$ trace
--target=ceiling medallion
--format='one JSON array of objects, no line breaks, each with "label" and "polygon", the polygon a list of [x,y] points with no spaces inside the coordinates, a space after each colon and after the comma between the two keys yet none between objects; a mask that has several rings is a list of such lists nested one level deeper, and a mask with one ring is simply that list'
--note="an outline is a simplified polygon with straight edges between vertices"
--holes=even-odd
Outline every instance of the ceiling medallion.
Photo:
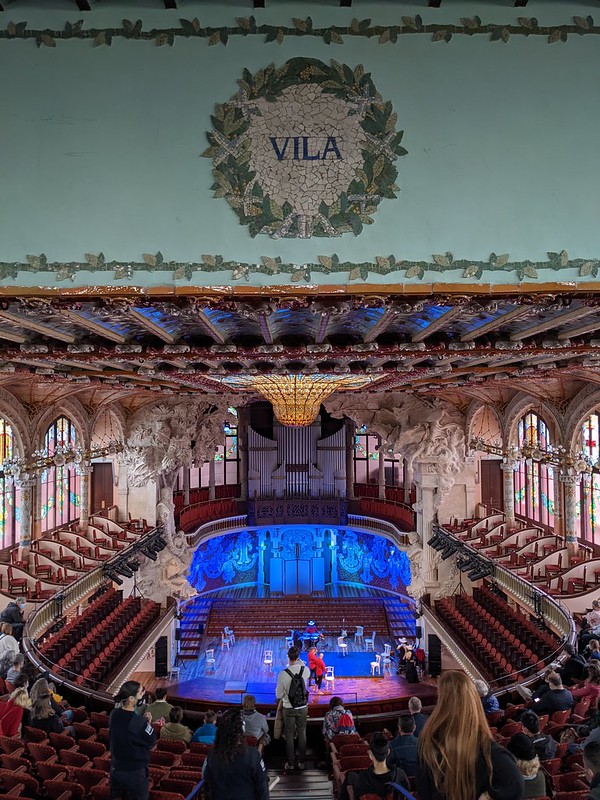
[{"label": "ceiling medallion", "polygon": [[252,75],[246,68],[239,82],[239,91],[227,102],[217,105],[212,120],[214,129],[206,134],[211,146],[202,154],[213,159],[214,197],[225,197],[252,235],[268,234],[273,238],[333,237],[348,232],[358,235],[365,225],[373,222],[372,216],[382,199],[397,197],[395,158],[408,152],[401,146],[403,131],[396,131],[397,116],[393,111],[391,102],[383,100],[362,64],[352,68],[332,60],[330,64],[314,59],[296,57],[277,69],[274,63]]},{"label": "ceiling medallion", "polygon": [[249,390],[257,392],[272,403],[275,416],[282,425],[292,427],[304,427],[309,425],[317,418],[321,403],[336,391],[359,389],[378,380],[378,377],[361,375],[301,374],[241,376],[227,376],[217,380],[233,389]]}]

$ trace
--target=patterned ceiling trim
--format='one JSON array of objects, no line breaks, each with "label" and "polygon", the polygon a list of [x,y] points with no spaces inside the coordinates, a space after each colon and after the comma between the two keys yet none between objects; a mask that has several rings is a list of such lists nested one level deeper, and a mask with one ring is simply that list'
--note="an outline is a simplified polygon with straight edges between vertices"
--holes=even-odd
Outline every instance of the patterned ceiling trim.
[{"label": "patterned ceiling trim", "polygon": [[492,253],[487,261],[474,261],[466,259],[455,259],[452,253],[434,254],[431,261],[410,261],[390,256],[375,256],[374,261],[358,263],[340,261],[338,255],[318,256],[318,262],[303,264],[284,263],[280,257],[261,256],[261,263],[247,263],[226,260],[222,255],[202,255],[202,262],[185,262],[167,261],[160,251],[155,254],[144,253],[142,262],[107,261],[103,253],[86,255],[82,262],[49,262],[45,254],[27,256],[27,262],[0,262],[0,281],[10,278],[17,279],[20,272],[50,273],[55,281],[74,280],[79,272],[111,273],[114,281],[131,281],[136,272],[171,272],[173,280],[191,280],[196,273],[203,275],[225,271],[231,271],[230,281],[248,281],[255,275],[287,275],[292,283],[309,282],[319,276],[344,274],[348,281],[359,280],[366,281],[370,275],[388,276],[395,274],[399,280],[421,280],[433,273],[460,272],[463,279],[481,279],[484,273],[512,272],[517,280],[537,280],[540,271],[551,270],[556,272],[576,270],[578,277],[597,277],[600,259],[570,259],[566,250],[559,252],[548,251],[548,260],[536,262],[528,260],[510,262],[509,255]]},{"label": "patterned ceiling trim", "polygon": [[511,36],[544,37],[548,43],[566,42],[569,34],[586,35],[600,35],[600,26],[596,26],[592,17],[573,17],[573,24],[540,26],[536,18],[519,17],[516,24],[483,23],[478,16],[461,18],[459,24],[424,24],[421,17],[402,16],[402,25],[371,25],[371,19],[353,19],[349,26],[314,27],[311,17],[304,19],[293,18],[293,26],[258,24],[254,16],[236,19],[237,26],[203,27],[197,17],[192,20],[180,19],[180,27],[152,28],[144,31],[142,21],[122,20],[122,27],[84,28],[84,21],[66,22],[63,30],[47,29],[28,29],[27,22],[9,22],[5,30],[0,30],[0,39],[34,40],[37,46],[55,47],[58,41],[90,39],[96,46],[111,45],[114,38],[154,42],[156,46],[173,45],[176,38],[196,38],[207,40],[209,45],[227,44],[231,37],[264,36],[264,41],[282,43],[286,36],[319,38],[327,44],[344,44],[344,36],[376,38],[380,44],[395,43],[403,36],[416,35],[430,35],[433,42],[450,42],[454,36],[488,36],[490,41],[508,42]]}]

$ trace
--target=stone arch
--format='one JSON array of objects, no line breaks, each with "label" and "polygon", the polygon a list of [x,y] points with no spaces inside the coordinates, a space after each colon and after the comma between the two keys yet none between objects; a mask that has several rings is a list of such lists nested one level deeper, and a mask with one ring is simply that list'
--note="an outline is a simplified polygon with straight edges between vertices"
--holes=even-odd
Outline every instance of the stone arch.
[{"label": "stone arch", "polygon": [[504,415],[503,434],[503,441],[504,445],[516,442],[517,427],[520,420],[527,412],[532,411],[542,418],[550,430],[553,445],[563,444],[563,435],[561,427],[561,421],[558,417],[554,408],[549,403],[545,402],[524,393],[518,393],[511,401],[507,407]]},{"label": "stone arch", "polygon": [[99,406],[92,415],[89,421],[89,429],[90,443],[92,443],[96,426],[103,415],[107,414],[111,416],[115,423],[117,438],[121,441],[125,441],[125,434],[127,427],[127,421],[123,410],[119,403],[113,402],[109,404]]},{"label": "stone arch", "polygon": [[484,413],[486,408],[492,413],[498,425],[499,434],[502,438],[503,430],[503,420],[496,407],[491,403],[485,402],[478,400],[473,400],[466,411],[465,425],[467,444],[475,434],[473,428],[478,416],[480,412]]},{"label": "stone arch", "polygon": [[78,399],[72,397],[60,401],[54,404],[49,408],[42,411],[36,420],[32,439],[34,448],[43,448],[46,432],[55,419],[64,415],[74,423],[79,442],[87,450],[90,444],[90,415]]},{"label": "stone arch", "polygon": [[566,415],[566,422],[564,426],[564,437],[565,447],[569,450],[576,451],[580,450],[580,445],[578,439],[582,424],[593,411],[600,408],[600,387],[593,385],[588,385],[580,392],[573,399],[569,405]]},{"label": "stone arch", "polygon": [[30,420],[25,408],[16,396],[4,389],[0,389],[0,416],[4,418],[11,426],[13,433],[17,454],[26,458],[28,457],[32,449],[32,445],[30,429]]}]

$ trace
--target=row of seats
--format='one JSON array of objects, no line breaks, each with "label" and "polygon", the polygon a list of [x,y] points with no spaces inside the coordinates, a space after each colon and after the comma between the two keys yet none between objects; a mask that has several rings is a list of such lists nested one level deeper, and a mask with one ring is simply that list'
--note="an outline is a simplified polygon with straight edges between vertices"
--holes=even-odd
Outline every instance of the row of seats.
[{"label": "row of seats", "polygon": [[479,605],[499,619],[506,625],[511,627],[516,626],[521,639],[545,658],[555,651],[558,645],[558,639],[548,631],[539,628],[525,615],[514,609],[508,607],[505,600],[496,595],[487,585],[474,588],[473,597]]}]

